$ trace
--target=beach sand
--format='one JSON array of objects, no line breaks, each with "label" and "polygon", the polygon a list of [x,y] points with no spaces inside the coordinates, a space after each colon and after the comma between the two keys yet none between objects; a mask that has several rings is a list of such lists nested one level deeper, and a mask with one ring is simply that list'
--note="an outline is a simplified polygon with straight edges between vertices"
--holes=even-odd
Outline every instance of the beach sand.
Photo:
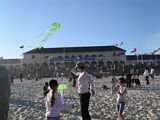
[{"label": "beach sand", "polygon": [[[23,82],[20,82],[20,80],[16,79],[14,85],[12,88],[10,104],[9,116],[9,120],[44,120],[45,118],[45,108],[43,92],[43,87],[45,82],[50,80],[52,78],[46,78],[42,79],[38,80],[40,81],[30,80],[23,80]],[[154,81],[154,82],[150,80],[151,84],[150,86],[145,87],[145,82],[141,76],[141,78],[142,88],[129,89],[128,91],[127,98],[128,102],[126,104],[124,112],[125,118],[125,120],[160,120],[160,77],[156,77]],[[116,95],[112,95],[110,89],[104,90],[102,87],[104,84],[110,87],[110,86],[111,77],[100,79],[94,79],[96,95],[97,96],[91,97],[89,110],[92,118],[92,120],[116,120],[117,116],[115,108],[116,102]],[[75,88],[72,87],[72,83],[69,83],[67,88],[66,90],[66,94],[64,102],[69,104],[73,104],[78,107],[71,111],[62,111],[61,114],[61,119],[64,120],[81,120],[80,112],[79,99],[78,93],[77,91],[77,87]],[[155,83],[154,85],[152,84]]]}]

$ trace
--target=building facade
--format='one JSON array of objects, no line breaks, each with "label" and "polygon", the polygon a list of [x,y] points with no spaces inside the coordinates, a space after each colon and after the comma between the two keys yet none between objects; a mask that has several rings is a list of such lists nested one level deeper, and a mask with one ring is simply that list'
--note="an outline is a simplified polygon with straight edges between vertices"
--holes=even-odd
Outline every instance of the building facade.
[{"label": "building facade", "polygon": [[23,54],[24,56],[22,65],[23,64],[31,64],[29,63],[35,64],[33,63],[43,64],[44,62],[50,64],[54,64],[55,66],[58,64],[68,64],[75,65],[76,62],[79,61],[83,62],[87,64],[97,64],[102,65],[100,64],[106,65],[110,63],[117,63],[117,64],[121,62],[126,63],[125,50],[115,46],[94,46],[92,47],[75,47],[57,48],[47,48],[35,49],[27,52]]},{"label": "building facade", "polygon": [[0,60],[0,64],[7,67],[10,71],[10,73],[15,73],[16,70],[16,73],[17,77],[21,71],[24,75],[38,73],[43,75],[44,77],[47,73],[49,77],[50,76],[52,75],[54,71],[60,71],[58,72],[66,71],[66,68],[70,68],[74,67],[77,62],[80,61],[84,63],[85,63],[86,67],[89,71],[95,72],[99,72],[101,68],[105,72],[111,71],[115,71],[120,73],[131,68],[139,68],[142,72],[144,68],[149,66],[151,67],[160,66],[160,55],[125,55],[126,50],[123,49],[115,46],[89,46],[87,47],[74,47],[52,48],[40,48],[34,49],[24,53],[23,55],[23,59],[6,59]]}]

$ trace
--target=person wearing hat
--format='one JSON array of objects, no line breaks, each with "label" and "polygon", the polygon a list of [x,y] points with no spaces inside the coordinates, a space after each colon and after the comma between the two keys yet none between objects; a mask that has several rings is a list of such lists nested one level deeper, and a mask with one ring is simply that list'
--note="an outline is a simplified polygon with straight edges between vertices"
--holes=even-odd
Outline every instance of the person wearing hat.
[{"label": "person wearing hat", "polygon": [[1,66],[0,67],[0,120],[6,120],[8,119],[9,103],[11,89],[11,85],[9,77],[9,74],[6,68]]},{"label": "person wearing hat", "polygon": [[88,74],[85,70],[85,65],[81,62],[79,62],[77,63],[75,69],[76,67],[77,72],[79,72],[78,77],[78,91],[80,98],[80,99],[81,115],[83,120],[91,120],[91,118],[88,110],[89,106],[89,102],[91,94],[93,97],[95,94],[94,88],[93,79],[92,80],[90,74]]}]

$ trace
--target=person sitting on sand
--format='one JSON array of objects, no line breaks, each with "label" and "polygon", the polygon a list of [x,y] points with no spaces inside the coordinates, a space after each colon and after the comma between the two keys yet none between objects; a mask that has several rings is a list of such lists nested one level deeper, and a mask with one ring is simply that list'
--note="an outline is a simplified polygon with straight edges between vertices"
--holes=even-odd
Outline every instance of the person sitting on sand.
[{"label": "person sitting on sand", "polygon": [[116,108],[118,115],[119,120],[124,120],[124,116],[123,113],[125,105],[126,99],[127,88],[125,82],[126,84],[126,80],[123,78],[119,78],[118,80],[119,90],[117,90],[117,101]]},{"label": "person sitting on sand", "polygon": [[59,94],[57,90],[58,88],[58,84],[57,80],[52,79],[49,83],[50,89],[49,93],[46,95],[45,102],[46,112],[46,116],[47,120],[60,120],[60,112],[63,108],[65,110],[73,108],[73,105],[66,105],[62,104],[62,98],[60,94],[60,92]]},{"label": "person sitting on sand", "polygon": [[43,94],[46,96],[48,94],[49,90],[48,88],[49,86],[48,82],[45,82],[45,86],[43,88]]}]

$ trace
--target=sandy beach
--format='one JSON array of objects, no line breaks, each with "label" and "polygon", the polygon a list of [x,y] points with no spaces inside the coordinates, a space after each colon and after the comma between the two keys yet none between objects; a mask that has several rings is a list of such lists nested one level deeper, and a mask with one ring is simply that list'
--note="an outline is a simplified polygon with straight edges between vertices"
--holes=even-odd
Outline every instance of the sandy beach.
[{"label": "sandy beach", "polygon": [[[38,80],[40,81],[30,80],[24,80],[21,83],[19,79],[15,80],[14,86],[12,86],[11,95],[9,115],[9,120],[44,120],[45,118],[45,109],[43,91],[43,87],[45,82],[50,80],[52,78],[46,78],[42,79]],[[129,89],[128,92],[127,96],[128,101],[125,108],[124,112],[126,120],[160,120],[160,77],[156,76],[154,82],[150,80],[151,85],[150,86],[146,86],[144,81],[142,77],[140,79],[142,86],[141,88]],[[96,95],[97,96],[91,97],[90,106],[90,112],[92,119],[93,120],[116,120],[117,118],[115,107],[116,103],[116,96],[111,94],[111,90],[110,89],[104,90],[102,87],[104,84],[110,87],[110,86],[111,77],[100,79],[94,79]],[[70,111],[62,111],[61,115],[61,119],[64,120],[81,120],[80,112],[79,99],[77,88],[72,87],[72,83],[69,83],[69,84],[66,90],[66,95],[64,101],[66,103],[73,104],[77,106],[74,110]]]}]

